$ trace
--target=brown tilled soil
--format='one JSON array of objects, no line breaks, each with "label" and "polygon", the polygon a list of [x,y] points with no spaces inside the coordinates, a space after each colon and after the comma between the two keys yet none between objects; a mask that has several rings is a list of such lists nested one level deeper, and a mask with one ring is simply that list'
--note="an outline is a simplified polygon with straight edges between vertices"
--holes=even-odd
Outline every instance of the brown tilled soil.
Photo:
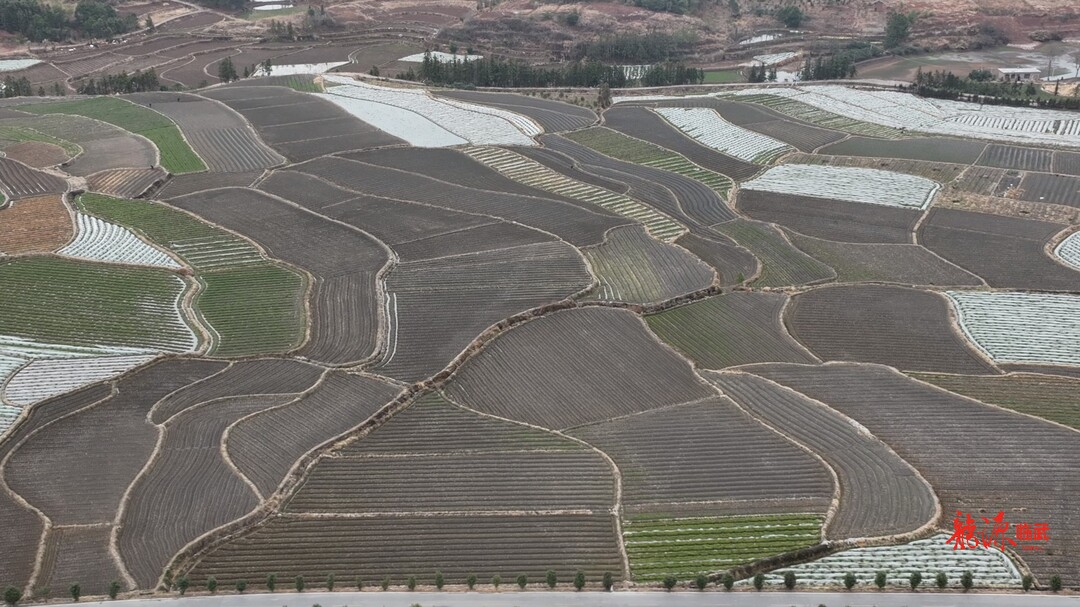
[{"label": "brown tilled soil", "polygon": [[73,235],[73,227],[70,215],[60,195],[44,195],[16,200],[0,211],[0,250],[7,254],[17,254],[35,252],[51,252],[67,243]]},{"label": "brown tilled soil", "polygon": [[9,157],[35,168],[44,168],[58,165],[68,160],[69,156],[64,149],[56,145],[44,142],[34,141],[26,141],[4,148],[4,154]]}]

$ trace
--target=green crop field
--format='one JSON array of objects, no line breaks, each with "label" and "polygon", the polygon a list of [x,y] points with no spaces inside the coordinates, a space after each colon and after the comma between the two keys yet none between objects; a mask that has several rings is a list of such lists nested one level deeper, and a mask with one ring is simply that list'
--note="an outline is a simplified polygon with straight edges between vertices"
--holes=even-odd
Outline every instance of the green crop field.
[{"label": "green crop field", "polygon": [[192,173],[206,170],[206,166],[184,139],[178,127],[170,119],[145,107],[113,97],[96,97],[88,99],[53,103],[19,106],[19,109],[38,114],[68,114],[79,115],[109,123],[147,138],[158,148],[161,157],[160,162],[162,167],[174,174]]},{"label": "green crop field", "polygon": [[77,144],[42,133],[32,128],[13,124],[8,125],[0,125],[0,141],[6,141],[12,143],[19,143],[27,141],[32,141],[48,143],[59,146],[67,152],[69,156],[74,157],[82,152],[82,148]]},{"label": "green crop field", "polygon": [[277,265],[268,263],[252,266],[242,266],[209,272],[198,276],[206,289],[196,297],[195,306],[215,334],[209,354],[222,357],[247,356],[288,351],[300,345],[305,336],[304,309],[305,281],[300,275]]},{"label": "green crop field", "polygon": [[166,270],[100,264],[48,256],[16,258],[0,265],[0,284],[4,285],[4,295],[0,300],[0,333],[44,341],[85,345],[133,346],[175,351],[189,350],[196,345],[195,335],[177,310],[177,302],[186,288],[183,279]]},{"label": "green crop field", "polygon": [[728,83],[743,82],[744,79],[741,73],[737,70],[716,70],[714,71],[706,71],[704,83],[709,84]]},{"label": "green crop field", "polygon": [[246,240],[163,204],[114,198],[97,194],[84,194],[76,200],[80,210],[128,227],[161,246],[175,252],[194,269],[204,288],[194,301],[196,311],[209,326],[213,335],[210,353],[222,357],[236,357],[285,352],[299,345],[304,339],[306,318],[304,299],[306,284],[303,276],[266,258]]},{"label": "green crop field", "polygon": [[768,557],[815,545],[820,542],[821,516],[808,514],[783,514],[779,515],[684,518],[633,518],[624,525],[623,532],[626,548],[634,578],[640,581],[656,581],[670,575],[682,580],[689,580],[699,573],[710,573],[735,567]]},{"label": "green crop field", "polygon": [[701,182],[724,197],[734,185],[728,177],[703,168],[695,164],[680,154],[641,140],[633,138],[603,127],[594,127],[587,129],[566,133],[565,137],[613,158],[669,171]]}]

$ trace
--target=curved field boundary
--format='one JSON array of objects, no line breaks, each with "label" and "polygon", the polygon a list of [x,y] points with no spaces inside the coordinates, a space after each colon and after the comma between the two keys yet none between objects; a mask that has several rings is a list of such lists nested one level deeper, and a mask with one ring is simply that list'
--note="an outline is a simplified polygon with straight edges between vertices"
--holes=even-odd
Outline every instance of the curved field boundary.
[{"label": "curved field boundary", "polygon": [[625,106],[617,106],[604,112],[604,124],[609,129],[640,144],[658,146],[664,153],[674,153],[699,166],[737,181],[744,180],[761,171],[760,166],[717,150],[695,139],[683,132],[660,115],[646,108]]},{"label": "curved field boundary", "polygon": [[701,143],[720,152],[757,164],[769,164],[794,148],[785,143],[764,135],[737,126],[725,120],[716,111],[705,108],[656,108],[655,111],[680,130]]},{"label": "curved field boundary", "polygon": [[730,286],[739,284],[748,279],[752,281],[759,272],[759,261],[747,249],[738,245],[728,237],[718,233],[697,233],[691,232],[679,238],[675,243],[689,251],[712,267],[718,274],[718,281],[721,286]]},{"label": "curved field boundary", "polygon": [[[684,516],[706,516],[797,511],[823,513],[828,509],[833,490],[832,478],[825,466],[801,448],[764,426],[741,410],[731,400],[715,394],[698,400],[593,423],[571,429],[568,433],[606,452],[618,466],[623,479],[623,504],[631,524],[639,516],[671,516],[674,512]],[[748,452],[767,454],[767,457],[748,459],[743,456]],[[815,528],[815,539],[819,539],[820,522]]]},{"label": "curved field boundary", "polygon": [[760,261],[760,272],[757,277],[747,276],[754,286],[775,287],[810,284],[832,280],[836,277],[836,271],[794,247],[785,237],[781,231],[771,225],[760,222],[741,219],[712,226],[711,230],[721,233],[748,250]]},{"label": "curved field boundary", "polygon": [[997,362],[1044,364],[1080,365],[1080,325],[1075,320],[1080,317],[1080,296],[1063,294],[949,291],[945,293],[955,308],[960,326],[971,341],[982,351]]},{"label": "curved field boundary", "polygon": [[736,208],[751,219],[779,225],[800,234],[838,242],[903,244],[912,242],[912,233],[922,215],[919,210],[881,205],[870,205],[857,202],[749,189],[743,189],[738,192]]},{"label": "curved field boundary", "polygon": [[934,371],[975,374],[996,374],[997,370],[979,355],[953,328],[947,301],[937,293],[892,286],[860,285],[823,287],[796,295],[786,313],[785,322],[795,338],[824,360],[876,363],[910,371]]},{"label": "curved field boundary", "polygon": [[51,527],[46,535],[38,576],[34,579],[36,588],[68,588],[73,584],[78,583],[84,595],[106,595],[111,580],[121,579],[122,575],[109,552],[109,536],[113,527],[106,525]]},{"label": "curved field boundary", "polygon": [[461,100],[477,104],[483,104],[526,115],[549,132],[570,131],[594,125],[598,119],[595,113],[582,107],[558,101],[510,93],[496,93],[448,90],[436,92],[439,97]]},{"label": "curved field boundary", "polygon": [[[918,470],[932,484],[947,512],[958,509],[976,515],[983,508],[988,514],[1004,510],[1011,523],[1064,520],[1080,515],[1080,505],[1070,496],[1080,489],[1080,434],[1071,429],[972,400],[908,378],[887,368],[866,365],[830,364],[819,367],[802,367],[791,365],[762,365],[747,369],[823,402],[861,423]],[[1038,581],[1057,574],[1068,584],[1080,570],[1071,547],[1080,543],[1080,532],[1068,525],[1061,525],[1053,537],[1055,550],[1023,550],[1023,557]],[[1052,490],[1039,479],[1055,478]],[[958,462],[955,455],[960,450],[969,455]]]},{"label": "curved field boundary", "polygon": [[116,169],[101,171],[87,177],[87,187],[90,191],[121,198],[136,198],[142,196],[151,188],[164,182],[167,176],[164,171],[159,168],[149,169]]},{"label": "curved field boundary", "polygon": [[659,242],[649,237],[644,229],[634,226],[614,228],[603,245],[581,250],[599,284],[589,298],[604,301],[621,301],[631,303],[657,303],[709,287],[717,278],[712,268],[680,247]]},{"label": "curved field boundary", "polygon": [[731,292],[651,315],[645,318],[651,330],[667,343],[692,359],[697,366],[712,369],[762,362],[780,362],[813,363],[819,360],[788,334],[782,322],[782,314],[790,299],[786,295],[754,292]]},{"label": "curved field boundary", "polygon": [[770,426],[811,449],[822,457],[836,472],[840,488],[838,509],[826,526],[825,537],[833,539],[865,538],[913,533],[936,521],[941,509],[933,490],[917,472],[863,427],[825,405],[765,379],[742,373],[711,373],[709,379],[751,414],[763,420]]},{"label": "curved field boundary", "polygon": [[643,224],[650,234],[663,242],[670,242],[685,232],[686,228],[668,217],[634,199],[582,182],[573,180],[519,154],[499,148],[469,148],[464,151],[478,161],[526,185],[588,202]]},{"label": "curved field boundary", "polygon": [[[154,402],[170,392],[219,370],[223,364],[211,361],[170,359],[142,369],[119,380],[113,396],[69,416],[58,419],[35,433],[32,440],[21,443],[3,463],[3,478],[10,488],[39,510],[55,525],[112,523],[124,493],[153,453],[157,440],[157,430],[146,422],[146,409]],[[74,494],[80,495],[78,500],[69,499]]]},{"label": "curved field boundary", "polygon": [[[887,586],[909,588],[910,578],[913,573],[920,572],[924,584],[930,584],[940,571],[947,575],[950,587],[959,588],[963,572],[972,572],[975,588],[1018,588],[1021,582],[1021,574],[1008,555],[999,550],[982,547],[966,550],[954,550],[946,534],[939,535],[898,545],[857,548],[836,553],[814,561],[765,573],[765,585],[777,587],[783,585],[783,575],[789,571],[795,573],[798,584],[813,587],[840,587],[847,572],[855,574],[856,586],[869,587],[879,572],[885,572]],[[740,581],[739,585],[746,585],[749,581]]]},{"label": "curved field boundary", "polygon": [[1080,271],[1080,231],[1077,231],[1065,238],[1054,250],[1054,254],[1060,259],[1068,265]]},{"label": "curved field boundary", "polygon": [[703,183],[683,174],[615,158],[560,135],[546,135],[541,138],[543,144],[555,152],[564,155],[587,172],[612,180],[618,181],[630,186],[630,194],[689,226],[705,226],[716,222],[733,219],[736,215],[726,204],[728,185],[718,192]]},{"label": "curved field boundary", "polygon": [[496,338],[497,347],[488,348],[464,364],[446,390],[450,397],[465,400],[477,410],[547,428],[564,428],[713,395],[712,389],[702,384],[684,360],[655,341],[645,328],[644,323],[631,312],[601,307],[589,307],[555,313],[524,324]]},{"label": "curved field boundary", "polygon": [[154,349],[170,352],[195,351],[200,341],[180,308],[187,286],[181,278],[165,270],[95,264],[54,257],[21,257],[0,264],[0,283],[5,284],[5,297],[0,300],[0,334],[52,342],[92,346],[100,345]]},{"label": "curved field boundary", "polygon": [[31,361],[11,376],[3,387],[3,400],[16,405],[23,406],[58,395],[80,387],[123,374],[129,370],[142,365],[155,358],[157,353],[135,355],[83,358],[40,359]]},{"label": "curved field boundary", "polygon": [[289,359],[265,359],[237,362],[221,372],[184,387],[170,394],[156,403],[148,414],[148,419],[154,424],[163,424],[188,409],[219,399],[252,395],[296,394],[306,391],[317,383],[323,372],[322,368],[302,361]]},{"label": "curved field boundary", "polygon": [[909,374],[914,378],[967,397],[1029,415],[1052,421],[1080,430],[1080,378],[1058,376],[1039,373],[1016,372],[1003,376],[972,376],[945,374],[915,373]]},{"label": "curved field boundary", "polygon": [[206,170],[206,165],[191,148],[174,122],[161,114],[116,97],[97,97],[82,100],[28,105],[20,108],[26,111],[38,114],[74,114],[103,121],[147,138],[159,149],[161,165],[171,173],[180,174]]},{"label": "curved field boundary", "polygon": [[117,535],[117,548],[128,570],[140,588],[153,588],[166,565],[176,552],[199,536],[247,513],[258,505],[259,499],[244,481],[231,469],[222,455],[224,432],[236,419],[292,401],[295,395],[286,394],[273,396],[241,396],[227,397],[182,412],[165,424],[163,438],[146,470],[132,485],[118,519],[121,523]]},{"label": "curved field boundary", "polygon": [[10,255],[36,252],[41,253],[52,252],[68,243],[74,234],[72,216],[61,194],[46,194],[13,201],[0,212],[0,253]]},{"label": "curved field boundary", "polygon": [[733,186],[732,180],[726,176],[701,167],[682,155],[658,146],[603,127],[595,127],[588,129],[567,133],[564,137],[612,158],[672,172],[700,181],[725,198]]},{"label": "curved field boundary", "polygon": [[148,244],[126,228],[80,212],[76,214],[77,235],[68,245],[58,251],[58,254],[87,260],[177,269],[181,267],[172,257]]},{"label": "curved field boundary", "polygon": [[947,261],[919,245],[903,244],[868,244],[835,242],[789,232],[793,244],[816,259],[836,270],[838,283],[891,283],[908,286],[985,286],[985,282],[977,276]]},{"label": "curved field boundary", "polygon": [[68,183],[63,179],[53,174],[38,170],[10,158],[0,157],[0,189],[8,199],[15,199],[46,194],[62,194],[68,190]]}]

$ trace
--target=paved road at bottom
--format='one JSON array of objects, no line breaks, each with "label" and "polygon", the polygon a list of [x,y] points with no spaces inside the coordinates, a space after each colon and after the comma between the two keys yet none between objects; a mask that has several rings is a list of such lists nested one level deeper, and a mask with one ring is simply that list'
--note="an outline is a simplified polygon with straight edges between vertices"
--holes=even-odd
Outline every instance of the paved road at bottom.
[{"label": "paved road at bottom", "polygon": [[605,592],[591,591],[578,593],[562,591],[494,592],[316,592],[236,595],[232,594],[161,598],[138,598],[121,601],[91,602],[63,605],[50,604],[49,607],[87,607],[91,605],[127,607],[306,607],[317,605],[324,607],[410,607],[414,605],[425,607],[818,607],[822,605],[829,607],[1080,607],[1080,595],[965,593],[954,592],[944,593],[929,592],[911,593],[889,592],[882,593],[836,592],[726,592],[722,591],[683,591],[668,593],[660,591]]}]

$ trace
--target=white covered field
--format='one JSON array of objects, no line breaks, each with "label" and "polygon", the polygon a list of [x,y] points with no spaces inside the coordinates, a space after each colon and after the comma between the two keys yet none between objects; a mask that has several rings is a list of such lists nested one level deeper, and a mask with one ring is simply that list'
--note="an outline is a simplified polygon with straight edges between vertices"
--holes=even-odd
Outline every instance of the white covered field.
[{"label": "white covered field", "polygon": [[1054,250],[1055,255],[1065,263],[1074,268],[1080,271],[1080,232],[1074,232],[1060,243]]},{"label": "white covered field", "polygon": [[878,169],[818,165],[784,164],[769,169],[761,175],[742,184],[742,189],[763,191],[882,205],[922,209],[928,205],[940,186],[934,181],[916,176]]},{"label": "white covered field", "polygon": [[[922,585],[933,586],[935,576],[942,571],[948,576],[950,586],[958,588],[961,575],[966,571],[971,571],[976,587],[1019,587],[1022,576],[1006,554],[996,549],[980,548],[954,551],[946,535],[940,534],[933,537],[901,545],[852,549],[834,554],[812,562],[774,571],[766,575],[766,585],[779,585],[783,583],[783,575],[788,571],[794,572],[799,586],[841,586],[846,573],[854,573],[860,586],[872,585],[877,572],[886,571],[888,584],[908,587],[910,575],[917,570],[922,576]],[[749,579],[739,583],[748,584]]]},{"label": "white covered field", "polygon": [[[922,98],[911,94],[888,91],[860,90],[838,85],[776,87],[767,89],[767,94],[793,99],[836,114],[865,122],[926,133],[1025,143],[1046,144],[1076,148],[1080,148],[1080,115],[1064,111],[982,105],[972,103]],[[733,93],[736,97],[744,95],[760,95],[763,91],[759,89],[746,89]]]},{"label": "white covered field", "polygon": [[162,251],[148,244],[126,228],[83,213],[76,213],[76,234],[73,241],[58,251],[59,254],[87,260],[127,264],[153,266],[174,269],[181,268],[180,264]]},{"label": "white covered field", "polygon": [[3,392],[4,400],[14,405],[25,406],[75,389],[85,385],[113,377],[152,360],[157,354],[149,354],[87,358],[76,358],[44,359],[32,361],[8,380]]},{"label": "white covered field", "polygon": [[[152,359],[159,353],[155,350],[125,347],[99,346],[76,346],[43,342],[7,335],[0,335],[0,403],[9,408],[0,412],[0,436],[4,433],[22,407],[52,396],[75,389],[81,386],[115,376]],[[14,417],[4,413],[11,413],[14,408]]]},{"label": "white covered field", "polygon": [[709,108],[658,108],[654,110],[683,132],[704,145],[726,154],[748,161],[766,164],[788,151],[795,150],[790,146],[773,138],[735,125],[722,118],[718,112]]},{"label": "white covered field", "polygon": [[331,101],[363,120],[418,147],[443,147],[459,145],[465,142],[476,144],[535,146],[533,136],[542,133],[542,129],[530,119],[508,111],[456,101],[433,98],[426,90],[406,88],[389,88],[367,84],[349,78],[327,75],[327,82],[334,83],[322,97]]},{"label": "white covered field", "polygon": [[1080,296],[1061,294],[948,291],[947,295],[956,309],[959,322],[964,332],[980,349],[997,362],[1080,365]]}]

